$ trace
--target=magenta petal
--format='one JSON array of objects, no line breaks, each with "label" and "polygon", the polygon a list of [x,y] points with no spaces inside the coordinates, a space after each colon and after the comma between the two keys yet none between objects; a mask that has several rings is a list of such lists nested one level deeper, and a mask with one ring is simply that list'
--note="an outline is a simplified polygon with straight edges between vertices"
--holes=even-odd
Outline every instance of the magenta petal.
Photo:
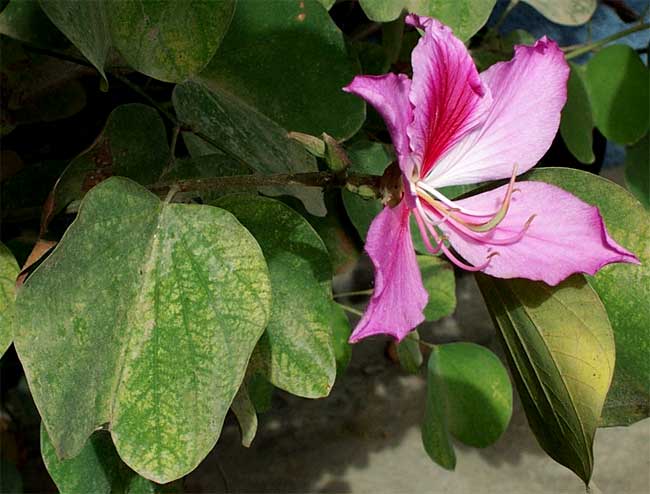
[{"label": "magenta petal", "polygon": [[364,99],[376,109],[383,118],[389,131],[394,147],[400,159],[400,165],[406,174],[406,167],[413,166],[407,164],[406,158],[409,153],[409,147],[406,129],[412,118],[412,109],[408,97],[412,81],[406,75],[390,73],[382,76],[356,76],[350,84],[342,89],[347,92],[354,94]]},{"label": "magenta petal", "polygon": [[[482,272],[500,278],[524,278],[543,281],[550,285],[555,285],[574,273],[586,273],[592,275],[605,265],[617,262],[640,263],[634,255],[616,243],[608,234],[598,208],[588,204],[560,188],[543,182],[523,181],[516,184],[518,191],[514,193],[511,205],[506,216],[496,229],[487,234],[482,234],[484,241],[478,241],[470,238],[455,227],[445,224],[442,228],[455,250],[473,265],[482,265],[490,253],[498,252]],[[498,209],[503,199],[507,185],[461,200],[455,201],[462,207],[485,211]],[[506,245],[498,245],[500,240],[516,237],[531,215],[535,215],[527,231],[519,241]]]},{"label": "magenta petal", "polygon": [[434,19],[409,15],[405,22],[425,29],[425,33],[419,41],[412,54],[413,79],[409,98],[413,106],[413,121],[407,129],[410,140],[410,145],[416,160],[421,164],[419,176],[423,177],[436,165],[436,161],[468,132],[480,123],[490,102],[489,92],[482,83],[473,61],[463,43],[453,35],[451,29]]},{"label": "magenta petal", "polygon": [[513,166],[517,164],[517,172],[522,173],[534,166],[549,148],[558,130],[562,108],[566,101],[566,88],[569,69],[562,52],[556,43],[544,37],[536,42],[534,46],[516,46],[514,58],[508,62],[497,63],[481,74],[481,78],[490,90],[493,100],[486,119],[482,126],[465,135],[436,165],[428,181],[435,187],[473,183],[510,177],[513,171]]},{"label": "magenta petal", "polygon": [[404,201],[394,208],[385,207],[373,221],[369,230],[365,247],[375,267],[375,283],[373,295],[364,315],[352,334],[349,341],[353,343],[371,335],[380,334],[390,335],[399,341],[424,320],[423,310],[428,300],[428,295],[423,285],[411,238],[409,224],[409,210]]}]

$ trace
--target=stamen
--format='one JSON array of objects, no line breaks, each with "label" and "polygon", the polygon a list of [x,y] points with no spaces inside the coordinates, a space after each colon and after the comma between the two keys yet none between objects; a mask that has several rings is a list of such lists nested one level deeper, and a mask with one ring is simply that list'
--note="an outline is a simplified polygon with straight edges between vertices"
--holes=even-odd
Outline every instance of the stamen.
[{"label": "stamen", "polygon": [[416,188],[434,197],[447,206],[465,215],[479,217],[491,217],[498,213],[498,209],[492,212],[483,212],[474,210],[460,206],[458,203],[449,199],[434,188],[431,187],[424,182],[421,181],[416,184]]},{"label": "stamen", "polygon": [[[430,241],[425,225],[428,226],[428,223],[423,220],[420,214],[419,210],[416,209],[415,214],[416,221],[423,241],[427,249],[430,253],[434,255],[441,251],[442,240],[438,242],[436,248],[433,247]],[[421,208],[420,204],[417,205]]]},{"label": "stamen", "polygon": [[474,224],[466,221],[458,220],[459,222],[476,232],[487,232],[497,227],[505,217],[510,205],[515,183],[517,166],[516,164],[513,168],[513,173],[509,182],[505,197],[499,210],[489,221],[481,224]]},{"label": "stamen", "polygon": [[494,245],[510,245],[521,240],[528,230],[533,220],[536,216],[536,214],[532,214],[527,220],[520,231],[509,237],[497,239],[478,234],[464,225],[459,223],[454,223],[454,225],[460,232],[473,239],[483,243],[488,243]]},{"label": "stamen", "polygon": [[500,254],[496,251],[489,254],[488,255],[485,262],[478,266],[473,266],[466,263],[457,258],[444,243],[443,239],[439,239],[437,234],[433,233],[434,239],[441,244],[439,244],[443,252],[449,260],[462,269],[472,272],[480,271],[484,269],[488,266],[491,261],[493,257]]}]

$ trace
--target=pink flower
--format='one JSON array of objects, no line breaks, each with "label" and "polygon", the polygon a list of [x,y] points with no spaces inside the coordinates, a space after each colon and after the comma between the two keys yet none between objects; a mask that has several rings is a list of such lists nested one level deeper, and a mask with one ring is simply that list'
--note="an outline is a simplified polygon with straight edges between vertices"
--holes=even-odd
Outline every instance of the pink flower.
[{"label": "pink flower", "polygon": [[[423,286],[410,234],[409,217],[413,212],[425,245],[432,254],[442,252],[455,264],[467,270],[478,271],[500,278],[525,278],[555,285],[573,273],[595,274],[604,265],[616,262],[640,263],[636,257],[615,242],[608,234],[598,210],[558,187],[539,182],[527,181],[515,183],[515,176],[532,168],[550,146],[559,126],[561,110],[566,101],[566,89],[569,67],[556,43],[544,37],[531,46],[517,46],[513,60],[497,64],[479,74],[463,43],[454,36],[450,28],[431,18],[408,15],[406,22],[426,31],[412,53],[413,81],[405,75],[357,76],[344,90],[362,97],[382,115],[390,132],[403,176],[404,196],[396,207],[386,207],[373,221],[367,236],[366,249],[375,266],[375,288],[366,312],[349,339],[352,343],[374,334],[388,334],[399,340],[424,320],[423,310],[429,298]],[[510,184],[461,200],[451,201],[439,192],[440,187],[509,178]],[[449,244],[462,259],[451,251]]]}]

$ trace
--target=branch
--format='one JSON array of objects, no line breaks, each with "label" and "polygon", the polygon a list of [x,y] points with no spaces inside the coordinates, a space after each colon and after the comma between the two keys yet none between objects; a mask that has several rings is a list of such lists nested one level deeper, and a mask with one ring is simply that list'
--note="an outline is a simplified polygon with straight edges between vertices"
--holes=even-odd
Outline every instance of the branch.
[{"label": "branch", "polygon": [[583,45],[576,45],[563,48],[565,52],[565,59],[569,60],[577,57],[599,48],[611,42],[624,37],[630,34],[650,28],[650,23],[641,23],[627,29],[614,34],[597,41]]},{"label": "branch", "polygon": [[356,187],[364,185],[375,190],[379,190],[381,177],[372,175],[352,174],[347,177],[330,172],[309,172],[305,173],[262,175],[255,174],[251,175],[226,176],[220,177],[190,179],[158,183],[147,187],[151,191],[157,193],[176,187],[179,192],[211,190],[229,188],[256,188],[268,186],[276,186],[297,185],[322,188],[333,187],[343,188],[349,185]]}]

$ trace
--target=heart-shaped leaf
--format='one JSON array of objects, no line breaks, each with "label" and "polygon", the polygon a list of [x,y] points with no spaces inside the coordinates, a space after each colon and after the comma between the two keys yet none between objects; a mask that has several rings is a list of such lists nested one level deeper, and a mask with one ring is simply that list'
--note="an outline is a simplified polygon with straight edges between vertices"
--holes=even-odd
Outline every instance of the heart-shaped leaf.
[{"label": "heart-shaped leaf", "polygon": [[209,206],[164,203],[131,180],[113,177],[92,189],[83,201],[78,216],[50,256],[31,275],[18,293],[15,345],[45,427],[60,458],[71,458],[80,453],[88,437],[100,425],[107,424],[120,457],[140,475],[158,482],[169,482],[193,470],[215,444],[226,414],[243,379],[250,356],[266,325],[270,311],[270,280],[262,252],[250,234],[229,212]]},{"label": "heart-shaped leaf", "polygon": [[275,200],[258,196],[240,194],[223,197],[215,204],[232,212],[255,237],[261,246],[269,268],[273,293],[273,300],[270,320],[250,363],[257,369],[274,385],[296,395],[314,398],[328,395],[336,376],[336,365],[331,333],[331,271],[328,254],[325,245],[305,219],[285,204]]},{"label": "heart-shaped leaf", "polygon": [[529,423],[541,446],[552,458],[573,471],[588,485],[593,467],[593,441],[614,369],[615,354],[613,333],[604,308],[598,296],[582,276],[573,276],[554,288],[543,283],[520,279],[504,280],[478,275],[477,280],[502,339],[510,365]]},{"label": "heart-shaped leaf", "polygon": [[403,10],[423,16],[434,17],[452,28],[456,36],[463,40],[468,40],[473,35],[486,23],[495,4],[495,0],[460,0],[453,2],[445,0],[360,0],[361,5],[368,18],[375,21],[382,22],[392,21],[398,18]]},{"label": "heart-shaped leaf", "polygon": [[547,168],[534,171],[527,175],[530,179],[539,180],[562,187],[588,203],[598,206],[611,236],[619,243],[637,255],[642,265],[614,264],[604,267],[593,277],[587,277],[588,282],[597,292],[605,307],[614,332],[616,343],[616,367],[613,380],[602,415],[602,425],[626,425],[650,416],[650,306],[647,302],[650,296],[650,214],[623,188],[599,176],[580,171],[563,168]]}]

